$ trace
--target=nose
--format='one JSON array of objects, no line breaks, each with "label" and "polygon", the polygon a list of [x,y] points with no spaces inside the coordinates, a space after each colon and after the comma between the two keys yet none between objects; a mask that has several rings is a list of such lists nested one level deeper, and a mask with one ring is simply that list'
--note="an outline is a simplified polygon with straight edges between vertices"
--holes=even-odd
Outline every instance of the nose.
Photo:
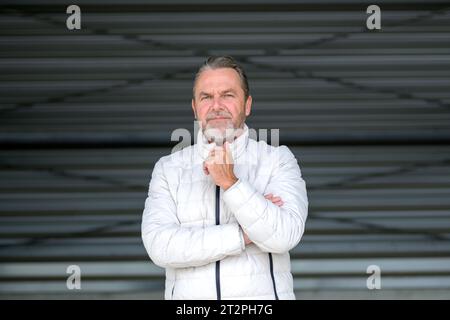
[{"label": "nose", "polygon": [[216,96],[213,99],[212,110],[217,111],[223,109],[222,105],[221,104],[220,97]]}]

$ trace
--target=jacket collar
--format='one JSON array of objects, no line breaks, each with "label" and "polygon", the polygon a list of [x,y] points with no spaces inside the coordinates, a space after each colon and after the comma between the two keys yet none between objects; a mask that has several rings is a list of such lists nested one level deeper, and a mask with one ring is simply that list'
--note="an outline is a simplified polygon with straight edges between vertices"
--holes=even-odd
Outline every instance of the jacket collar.
[{"label": "jacket collar", "polygon": [[[248,127],[244,122],[244,130],[242,134],[238,137],[230,144],[230,148],[232,152],[233,160],[236,160],[244,153],[248,143],[249,135],[249,131]],[[197,150],[202,160],[204,160],[208,157],[210,152],[216,145],[215,143],[209,143],[204,135],[202,130],[200,128],[197,135]]]}]

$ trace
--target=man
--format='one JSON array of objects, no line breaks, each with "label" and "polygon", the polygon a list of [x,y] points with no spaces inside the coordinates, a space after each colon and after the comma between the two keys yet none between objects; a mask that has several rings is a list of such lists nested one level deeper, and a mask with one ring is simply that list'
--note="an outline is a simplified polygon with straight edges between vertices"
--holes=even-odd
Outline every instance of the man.
[{"label": "man", "polygon": [[196,75],[193,89],[192,108],[200,127],[196,144],[162,158],[155,164],[143,215],[142,237],[146,250],[154,263],[166,269],[165,299],[295,299],[290,263],[289,251],[299,243],[304,231],[308,208],[306,189],[297,161],[287,146],[273,147],[262,141],[258,142],[249,138],[249,130],[245,123],[246,117],[250,115],[252,101],[245,72],[230,56],[208,58]]}]

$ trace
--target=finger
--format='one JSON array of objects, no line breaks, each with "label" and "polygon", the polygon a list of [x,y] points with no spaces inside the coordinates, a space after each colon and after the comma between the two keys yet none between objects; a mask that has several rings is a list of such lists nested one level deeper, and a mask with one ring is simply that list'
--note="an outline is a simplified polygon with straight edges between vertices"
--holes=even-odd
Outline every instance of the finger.
[{"label": "finger", "polygon": [[273,197],[273,194],[271,193],[265,195],[266,199],[268,197]]},{"label": "finger", "polygon": [[222,149],[221,147],[220,156],[220,160],[222,161],[221,164],[227,164],[229,163],[227,153],[225,147],[223,147]]},{"label": "finger", "polygon": [[229,164],[233,163],[233,158],[229,142],[225,142],[224,147],[225,145],[225,160],[227,164]]},{"label": "finger", "polygon": [[274,202],[274,204],[280,207],[284,205],[284,202],[282,201],[277,201],[279,202]]},{"label": "finger", "polygon": [[214,162],[217,164],[221,164],[223,163],[223,159],[224,155],[223,152],[223,148],[221,147],[215,147],[214,158]]},{"label": "finger", "polygon": [[203,170],[206,175],[209,175],[209,171],[205,162],[203,165]]},{"label": "finger", "polygon": [[274,197],[273,196],[272,201],[276,202],[282,200],[280,197]]},{"label": "finger", "polygon": [[206,161],[205,159],[204,166],[204,170],[205,168],[208,172],[209,174],[210,168],[214,166],[214,161],[211,159],[207,159]]},{"label": "finger", "polygon": [[210,165],[214,163],[214,158],[208,157],[204,162],[205,165]]}]

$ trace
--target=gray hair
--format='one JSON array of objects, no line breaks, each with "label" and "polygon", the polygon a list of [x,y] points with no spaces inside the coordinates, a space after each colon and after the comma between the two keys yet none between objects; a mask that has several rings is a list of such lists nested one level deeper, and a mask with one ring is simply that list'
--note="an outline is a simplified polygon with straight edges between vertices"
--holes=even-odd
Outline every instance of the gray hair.
[{"label": "gray hair", "polygon": [[246,74],[244,70],[235,60],[235,59],[230,56],[209,56],[205,61],[200,67],[197,72],[194,79],[193,94],[195,100],[195,88],[198,78],[202,72],[209,69],[213,70],[221,68],[230,68],[235,70],[238,74],[240,78],[241,82],[241,86],[244,92],[245,100],[249,97],[249,87],[248,80]]}]

